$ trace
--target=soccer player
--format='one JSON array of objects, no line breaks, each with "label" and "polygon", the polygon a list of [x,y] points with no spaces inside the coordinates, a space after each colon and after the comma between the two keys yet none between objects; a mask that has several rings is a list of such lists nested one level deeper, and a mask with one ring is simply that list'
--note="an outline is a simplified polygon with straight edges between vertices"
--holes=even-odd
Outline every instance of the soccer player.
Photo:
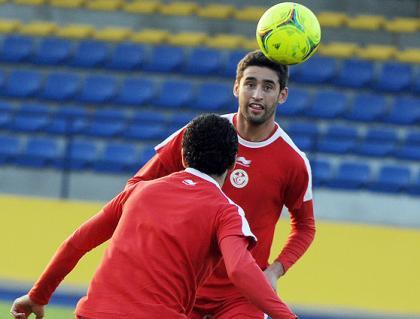
[{"label": "soccer player", "polygon": [[228,120],[217,115],[205,115],[197,118],[188,125],[183,135],[182,152],[186,169],[162,178],[138,183],[119,194],[104,207],[100,212],[77,229],[60,247],[42,275],[28,294],[15,300],[10,312],[16,318],[26,318],[33,312],[38,319],[44,316],[44,308],[55,289],[85,253],[111,237],[110,243],[88,289],[87,295],[80,300],[76,309],[76,316],[81,319],[102,319],[131,318],[135,319],[172,318],[187,318],[194,304],[197,287],[203,283],[223,256],[229,278],[248,299],[275,318],[282,319],[297,318],[286,305],[280,301],[247,249],[255,243],[242,209],[231,201],[221,190],[228,170],[234,165],[238,145],[236,132]]},{"label": "soccer player", "polygon": [[[233,201],[244,208],[251,228],[259,240],[252,254],[275,290],[278,280],[305,252],[313,240],[315,233],[311,183],[311,171],[307,157],[298,148],[275,120],[277,105],[285,102],[288,94],[288,67],[274,63],[266,58],[260,50],[248,53],[238,64],[236,78],[233,88],[233,94],[238,100],[239,107],[237,113],[224,115],[234,126],[237,132],[239,143],[236,165],[228,174],[227,180],[222,189]],[[198,291],[197,298],[191,318],[202,318],[209,315],[218,319],[241,318],[264,318],[264,314],[247,300],[228,278],[225,266],[222,262],[212,275]],[[155,147],[156,155],[128,182],[127,187],[141,180],[151,180],[183,169],[181,157],[181,143],[185,128],[179,130]],[[289,209],[291,230],[287,241],[279,255],[270,266],[268,262],[275,227],[284,205]]]}]

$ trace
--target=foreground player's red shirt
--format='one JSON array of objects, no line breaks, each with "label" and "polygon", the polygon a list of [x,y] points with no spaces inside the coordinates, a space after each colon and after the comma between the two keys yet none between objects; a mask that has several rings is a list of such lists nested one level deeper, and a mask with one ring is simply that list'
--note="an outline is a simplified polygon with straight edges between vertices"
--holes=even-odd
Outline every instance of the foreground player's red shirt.
[{"label": "foreground player's red shirt", "polygon": [[[252,230],[258,239],[258,243],[252,253],[258,264],[263,270],[267,267],[275,226],[280,216],[283,206],[287,207],[290,213],[291,223],[291,231],[288,240],[277,259],[283,266],[285,271],[301,257],[312,242],[315,232],[315,226],[312,201],[311,174],[309,163],[304,153],[299,150],[289,137],[276,123],[277,129],[267,140],[260,142],[249,142],[238,136],[239,144],[236,165],[229,173],[226,181],[222,188],[226,195],[243,208]],[[173,134],[155,148],[158,153],[128,182],[128,186],[140,180],[148,180],[160,177],[183,169],[181,158],[182,139],[184,128]],[[220,300],[237,292],[227,278],[224,264],[220,265],[199,291],[199,296],[207,299]],[[225,116],[236,126],[234,113]]]}]

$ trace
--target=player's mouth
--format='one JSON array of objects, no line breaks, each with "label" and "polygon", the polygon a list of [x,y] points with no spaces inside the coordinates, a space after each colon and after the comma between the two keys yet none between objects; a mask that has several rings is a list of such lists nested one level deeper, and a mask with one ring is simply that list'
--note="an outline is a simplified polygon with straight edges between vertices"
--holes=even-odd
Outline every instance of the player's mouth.
[{"label": "player's mouth", "polygon": [[256,114],[259,113],[263,112],[265,108],[264,109],[264,105],[257,103],[251,103],[247,106],[251,109],[251,112]]}]

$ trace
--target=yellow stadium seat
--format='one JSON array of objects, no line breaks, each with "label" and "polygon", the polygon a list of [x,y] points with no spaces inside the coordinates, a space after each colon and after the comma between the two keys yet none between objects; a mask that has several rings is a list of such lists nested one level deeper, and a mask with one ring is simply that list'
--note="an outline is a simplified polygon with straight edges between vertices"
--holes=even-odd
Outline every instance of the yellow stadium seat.
[{"label": "yellow stadium seat", "polygon": [[131,41],[150,44],[157,44],[166,43],[169,37],[169,32],[165,30],[157,29],[145,29],[143,30],[135,33],[134,32],[130,38]]},{"label": "yellow stadium seat", "polygon": [[45,2],[45,0],[14,0],[14,3],[21,5],[31,5],[36,6],[43,5]]},{"label": "yellow stadium seat", "polygon": [[336,42],[330,42],[332,43],[324,44],[322,42],[319,48],[319,53],[322,55],[334,57],[339,58],[348,58],[353,57],[356,52],[357,48],[358,50],[358,46],[356,43]]},{"label": "yellow stadium seat", "polygon": [[233,14],[235,10],[235,9],[232,5],[218,4],[209,4],[209,5],[202,7],[198,9],[197,14],[198,16],[206,18],[221,19],[226,19],[230,18]]},{"label": "yellow stadium seat", "polygon": [[365,59],[380,60],[385,60],[394,58],[395,54],[396,54],[397,50],[395,47],[386,45],[367,45],[369,46],[358,48],[356,51],[356,55],[361,58]]},{"label": "yellow stadium seat", "polygon": [[258,21],[262,15],[267,9],[266,7],[252,6],[247,6],[245,7],[236,9],[234,13],[234,15],[235,19],[239,20],[248,21]]},{"label": "yellow stadium seat", "polygon": [[52,34],[57,30],[57,26],[55,23],[42,21],[35,21],[22,25],[22,26],[19,31],[23,34],[27,35],[36,36],[47,36]]},{"label": "yellow stadium seat", "polygon": [[0,33],[10,33],[18,31],[18,30],[21,26],[21,25],[20,21],[16,20],[0,20]]},{"label": "yellow stadium seat", "polygon": [[71,24],[60,28],[56,31],[56,35],[60,37],[62,37],[74,39],[84,39],[92,37],[93,33],[94,33],[94,29],[91,25],[77,24]]},{"label": "yellow stadium seat", "polygon": [[248,38],[250,39],[245,39],[245,40],[242,47],[245,49],[250,50],[255,50],[259,48],[258,45],[256,38]]},{"label": "yellow stadium seat", "polygon": [[168,38],[168,42],[173,45],[182,46],[189,46],[193,47],[201,45],[207,40],[207,36],[205,33],[199,32],[183,32],[176,34],[172,35]]},{"label": "yellow stadium seat", "polygon": [[146,0],[147,1],[140,0],[136,0],[138,1],[129,2],[125,2],[123,6],[123,10],[127,12],[133,13],[148,14],[152,14],[156,12],[157,12],[161,5],[159,1],[155,1],[151,0],[150,1]]},{"label": "yellow stadium seat", "polygon": [[160,13],[165,14],[163,15],[182,16],[186,16],[195,14],[198,8],[197,4],[193,2],[188,2],[177,1],[164,5],[163,3],[159,9]]},{"label": "yellow stadium seat", "polygon": [[407,48],[409,49],[402,50],[397,52],[395,57],[398,61],[412,63],[420,64],[420,49],[416,48]]},{"label": "yellow stadium seat", "polygon": [[93,10],[110,11],[114,11],[120,9],[123,3],[122,0],[90,0],[86,1],[85,6],[88,9]]},{"label": "yellow stadium seat", "polygon": [[132,31],[128,28],[120,27],[106,27],[104,28],[99,30],[95,30],[94,34],[93,35],[95,39],[103,41],[115,41],[117,42],[126,40],[132,35]]},{"label": "yellow stadium seat", "polygon": [[85,2],[84,0],[49,0],[49,4],[56,7],[67,8],[78,8],[83,6]]},{"label": "yellow stadium seat", "polygon": [[374,15],[360,15],[349,18],[347,21],[347,26],[354,29],[373,30],[377,30],[381,28],[382,28],[385,23],[385,18],[384,16]]},{"label": "yellow stadium seat", "polygon": [[386,31],[399,33],[397,32],[415,32],[420,29],[420,19],[412,18],[405,18],[399,17],[392,20],[386,21],[384,27]]},{"label": "yellow stadium seat", "polygon": [[208,46],[214,48],[228,49],[243,48],[244,45],[246,40],[243,36],[227,34],[220,34],[213,37],[209,37],[205,44]]},{"label": "yellow stadium seat", "polygon": [[318,19],[321,26],[328,27],[339,27],[343,26],[346,22],[348,18],[348,17],[345,13],[339,12],[326,11],[324,12],[320,12],[317,16]]}]

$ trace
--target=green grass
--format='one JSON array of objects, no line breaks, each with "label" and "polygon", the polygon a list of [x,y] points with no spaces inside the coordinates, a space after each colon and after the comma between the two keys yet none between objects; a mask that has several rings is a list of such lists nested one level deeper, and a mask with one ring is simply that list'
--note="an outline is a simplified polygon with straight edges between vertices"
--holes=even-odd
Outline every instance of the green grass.
[{"label": "green grass", "polygon": [[[44,318],[47,319],[75,319],[74,315],[73,311],[75,311],[71,308],[60,307],[52,306],[46,306],[45,309],[45,314]],[[11,316],[9,313],[12,302],[8,303],[2,301],[1,303],[0,301],[0,318],[4,319],[11,318]],[[33,314],[30,318],[35,318]]]}]

